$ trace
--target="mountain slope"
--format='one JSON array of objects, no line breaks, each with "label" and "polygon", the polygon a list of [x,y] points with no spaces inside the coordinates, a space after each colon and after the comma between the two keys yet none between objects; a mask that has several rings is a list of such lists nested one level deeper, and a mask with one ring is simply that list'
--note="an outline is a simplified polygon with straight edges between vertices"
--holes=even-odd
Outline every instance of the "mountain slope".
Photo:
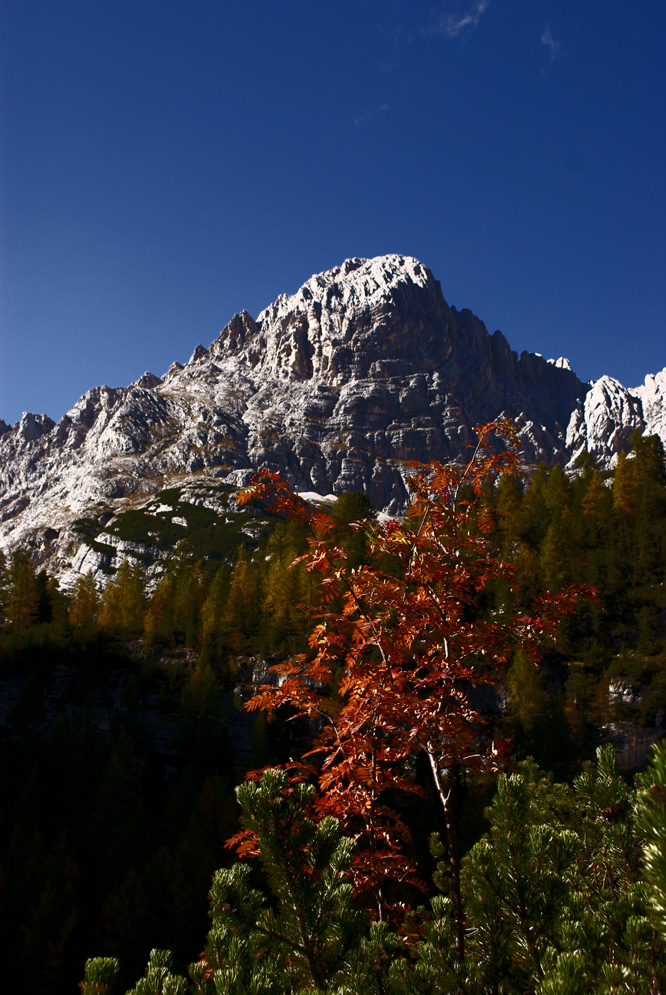
[{"label": "mountain slope", "polygon": [[[631,391],[606,376],[593,385],[581,383],[564,359],[554,363],[527,352],[518,357],[499,330],[492,335],[470,311],[449,308],[433,275],[414,258],[392,255],[369,260],[353,259],[306,282],[294,296],[282,296],[254,320],[246,311],[234,317],[208,349],[198,345],[186,366],[175,363],[161,379],[147,373],[128,388],[93,388],[56,424],[44,416],[27,414],[12,428],[0,425],[0,546],[32,548],[36,560],[70,582],[80,570],[113,566],[108,549],[137,553],[110,532],[99,535],[124,510],[146,506],[163,489],[177,487],[181,508],[205,506],[224,517],[230,488],[243,484],[260,465],[281,471],[297,488],[322,494],[363,488],[377,507],[397,510],[405,503],[404,460],[453,457],[464,453],[475,425],[507,413],[518,423],[526,461],[569,464],[584,447],[608,466],[636,428],[666,436],[666,369]],[[94,535],[106,552],[81,543],[81,518],[96,523]]]}]

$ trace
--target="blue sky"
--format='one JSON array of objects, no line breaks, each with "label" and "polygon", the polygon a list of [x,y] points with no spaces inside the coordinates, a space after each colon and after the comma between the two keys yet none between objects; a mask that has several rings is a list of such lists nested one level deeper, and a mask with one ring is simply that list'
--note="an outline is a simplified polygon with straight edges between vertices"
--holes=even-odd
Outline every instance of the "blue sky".
[{"label": "blue sky", "polygon": [[160,376],[175,358],[184,363],[197,343],[210,344],[235,311],[246,308],[255,315],[277,296],[348,257],[397,252],[416,256],[434,272],[450,305],[471,308],[493,330],[501,328],[514,349],[567,357],[583,380],[609,373],[632,387],[666,364],[665,68],[666,4],[658,0],[356,0],[271,0],[1,0],[0,417],[11,424],[25,409],[60,417],[86,389],[101,383],[126,385],[148,368]]}]

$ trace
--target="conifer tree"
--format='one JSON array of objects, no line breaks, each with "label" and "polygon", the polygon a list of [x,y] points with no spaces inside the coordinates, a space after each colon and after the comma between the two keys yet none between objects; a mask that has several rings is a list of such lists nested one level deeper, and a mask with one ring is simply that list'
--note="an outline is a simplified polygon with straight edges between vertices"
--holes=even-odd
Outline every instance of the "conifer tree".
[{"label": "conifer tree", "polygon": [[17,550],[12,554],[8,576],[8,591],[6,599],[5,615],[7,628],[14,631],[27,629],[37,621],[39,609],[39,591],[34,567],[27,553],[21,550]]},{"label": "conifer tree", "polygon": [[510,715],[514,723],[518,723],[525,733],[531,734],[548,707],[544,689],[543,673],[535,667],[534,663],[518,650],[507,673],[506,684],[509,700]]},{"label": "conifer tree", "polygon": [[540,555],[540,565],[542,581],[545,588],[550,591],[557,592],[562,588],[565,582],[571,578],[571,523],[569,513],[565,512],[551,521],[541,546]]},{"label": "conifer tree", "polygon": [[367,562],[368,554],[368,547],[367,538],[363,530],[351,530],[345,527],[355,522],[369,519],[372,515],[372,507],[368,496],[360,491],[341,493],[331,510],[331,516],[337,527],[334,533],[333,537],[337,545],[347,547],[347,567],[351,569],[358,568],[362,563]]},{"label": "conifer tree", "polygon": [[235,650],[245,648],[248,640],[255,636],[259,627],[259,614],[261,599],[259,576],[256,567],[247,557],[245,550],[241,547],[237,561],[231,575],[223,619],[223,631],[230,646]]},{"label": "conifer tree", "polygon": [[170,641],[175,631],[173,606],[175,583],[174,576],[171,570],[167,569],[157,585],[148,604],[144,617],[144,633],[147,650],[152,651],[162,642]]},{"label": "conifer tree", "polygon": [[192,565],[180,560],[175,570],[172,608],[174,629],[183,637],[185,645],[189,647],[196,647],[198,641],[200,616],[202,605],[205,599],[206,583],[200,562]]},{"label": "conifer tree", "polygon": [[305,551],[305,539],[302,529],[293,522],[276,529],[265,548],[265,566],[262,579],[262,651],[274,656],[282,656],[301,651],[306,648],[306,637],[311,627],[310,607],[312,602],[313,577],[305,568],[305,564],[293,562]]},{"label": "conifer tree", "polygon": [[[361,942],[366,918],[354,907],[352,886],[348,874],[354,843],[344,836],[337,820],[327,817],[317,824],[308,817],[315,788],[304,783],[290,784],[284,771],[267,770],[259,783],[248,781],[236,790],[243,813],[240,821],[253,837],[250,851],[258,854],[277,905],[270,908],[265,896],[251,886],[249,865],[240,863],[215,875],[211,891],[213,927],[204,953],[205,969],[200,980],[213,980],[215,987],[202,985],[196,991],[240,993],[253,990],[284,991],[303,989],[324,993],[337,991],[349,967],[349,952]],[[269,988],[271,975],[283,974],[282,986]],[[253,988],[261,977],[266,988]]]},{"label": "conifer tree", "polygon": [[101,602],[91,569],[84,575],[79,575],[75,582],[70,595],[68,614],[70,624],[79,627],[93,626],[97,621]]},{"label": "conifer tree", "polygon": [[173,973],[171,952],[154,948],[151,952],[144,977],[137,982],[136,986],[129,991],[126,995],[186,995],[187,989],[187,979]]},{"label": "conifer tree", "polygon": [[613,502],[616,510],[626,516],[630,516],[635,513],[637,494],[636,466],[624,450],[618,454],[618,461],[615,469],[613,485]]},{"label": "conifer tree", "polygon": [[[127,995],[292,995],[304,991],[319,995],[604,995],[643,995],[662,992],[666,983],[666,939],[655,926],[664,931],[666,904],[666,813],[661,793],[666,786],[666,747],[658,750],[638,795],[619,778],[611,747],[606,747],[571,786],[555,783],[530,760],[516,774],[501,776],[494,800],[487,813],[491,828],[463,860],[461,880],[467,911],[467,947],[464,959],[457,956],[450,898],[437,896],[407,919],[400,934],[384,923],[371,923],[352,901],[351,874],[355,845],[332,816],[315,823],[310,817],[314,787],[289,779],[284,771],[269,770],[237,789],[248,844],[244,856],[260,857],[270,894],[257,887],[245,862],[215,873],[210,895],[212,924],[201,959],[189,967],[189,981],[173,972],[168,951],[152,951],[145,975]],[[116,965],[100,959],[86,964],[86,982],[100,978],[102,995],[106,995]],[[642,851],[656,920],[651,922],[645,883],[640,877]],[[82,995],[99,995],[97,990],[82,983]],[[448,864],[440,865],[439,881],[448,874]],[[444,852],[435,838],[432,852]]]},{"label": "conifer tree", "polygon": [[38,583],[40,576],[44,575],[43,601],[39,613],[40,620],[58,626],[66,626],[68,619],[68,608],[69,604],[67,595],[60,590],[57,578],[49,576],[42,570],[38,576]]},{"label": "conifer tree", "polygon": [[603,496],[605,492],[604,484],[602,475],[597,471],[592,471],[588,476],[586,489],[582,501],[582,511],[584,516],[593,522],[597,514]]},{"label": "conifer tree", "polygon": [[90,959],[85,963],[84,978],[79,985],[81,995],[113,995],[115,989],[119,971],[119,963],[117,957],[99,957]]},{"label": "conifer tree", "polygon": [[518,540],[518,519],[523,497],[523,490],[518,479],[514,476],[508,474],[500,477],[496,489],[495,500],[497,515],[497,523],[499,544],[498,548],[500,556],[504,559],[510,559],[515,552],[516,544]]},{"label": "conifer tree", "polygon": [[655,748],[646,772],[639,782],[638,811],[639,824],[645,837],[643,858],[649,897],[655,919],[663,940],[666,945],[666,744],[662,743]]},{"label": "conifer tree", "polygon": [[223,564],[216,572],[209,586],[201,608],[201,648],[212,658],[219,659],[224,653],[223,619],[225,612],[230,580],[230,571],[227,565]]},{"label": "conifer tree", "polygon": [[140,631],[143,627],[145,604],[143,573],[139,563],[130,566],[130,560],[124,559],[114,577],[109,580],[102,594],[99,617],[103,627],[131,633]]},{"label": "conifer tree", "polygon": [[544,464],[539,464],[531,473],[521,501],[516,523],[519,536],[533,549],[538,549],[541,542],[547,530],[549,522],[549,514],[545,499],[545,490],[548,478],[549,470]]}]

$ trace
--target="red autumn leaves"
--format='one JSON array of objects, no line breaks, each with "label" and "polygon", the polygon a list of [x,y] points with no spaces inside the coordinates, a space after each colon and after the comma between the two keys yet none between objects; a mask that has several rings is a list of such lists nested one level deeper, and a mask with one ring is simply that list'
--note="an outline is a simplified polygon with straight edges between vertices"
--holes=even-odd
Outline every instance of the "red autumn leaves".
[{"label": "red autumn leaves", "polygon": [[[412,500],[403,522],[366,520],[349,526],[365,535],[368,562],[350,569],[346,550],[332,516],[303,502],[277,474],[259,472],[238,499],[240,504],[255,498],[308,528],[308,550],[299,560],[319,577],[319,605],[309,642],[310,653],[273,667],[279,683],[261,688],[245,707],[273,712],[283,706],[312,722],[313,747],[301,760],[288,765],[293,778],[311,777],[319,784],[315,816],[335,815],[358,842],[353,873],[356,890],[370,892],[381,916],[387,907],[385,879],[417,882],[413,863],[404,853],[410,842],[410,830],[394,806],[401,793],[423,794],[414,776],[414,757],[425,753],[446,824],[455,918],[457,871],[455,829],[451,816],[451,789],[458,771],[497,769],[503,750],[475,703],[475,688],[497,685],[516,648],[536,660],[555,633],[562,616],[573,611],[582,592],[578,589],[543,595],[527,615],[511,615],[494,607],[493,585],[500,577],[511,586],[512,568],[496,557],[491,540],[495,514],[482,496],[499,474],[521,473],[514,428],[503,420],[478,428],[478,441],[466,466],[437,462],[409,465]],[[232,840],[242,856],[253,850],[252,836],[244,831]],[[500,434],[511,448],[496,453],[491,446]]]}]

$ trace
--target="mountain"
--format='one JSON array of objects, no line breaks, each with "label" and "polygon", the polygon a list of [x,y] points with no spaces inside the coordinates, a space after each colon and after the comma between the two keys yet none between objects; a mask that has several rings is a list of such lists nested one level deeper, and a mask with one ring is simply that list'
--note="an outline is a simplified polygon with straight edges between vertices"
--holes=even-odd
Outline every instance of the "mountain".
[{"label": "mountain", "polygon": [[474,426],[506,413],[516,421],[526,461],[570,466],[585,448],[604,466],[611,465],[635,429],[659,434],[666,444],[666,369],[630,391],[608,376],[590,384],[581,382],[564,359],[553,361],[525,351],[518,357],[499,330],[491,334],[472,312],[450,308],[430,271],[414,258],[391,255],[370,259],[352,259],[307,281],[294,296],[282,295],[254,320],[247,311],[234,316],[208,350],[199,344],[185,366],[175,362],[161,379],[148,372],[127,388],[96,387],[87,393],[57,424],[44,415],[26,414],[11,428],[0,422],[0,547],[23,547],[69,585],[80,571],[112,569],[122,555],[161,557],[198,522],[201,528],[223,523],[251,531],[250,519],[236,520],[232,493],[260,467],[278,470],[298,489],[323,495],[365,489],[375,507],[398,511],[406,501],[404,460],[458,457],[472,439]]}]

